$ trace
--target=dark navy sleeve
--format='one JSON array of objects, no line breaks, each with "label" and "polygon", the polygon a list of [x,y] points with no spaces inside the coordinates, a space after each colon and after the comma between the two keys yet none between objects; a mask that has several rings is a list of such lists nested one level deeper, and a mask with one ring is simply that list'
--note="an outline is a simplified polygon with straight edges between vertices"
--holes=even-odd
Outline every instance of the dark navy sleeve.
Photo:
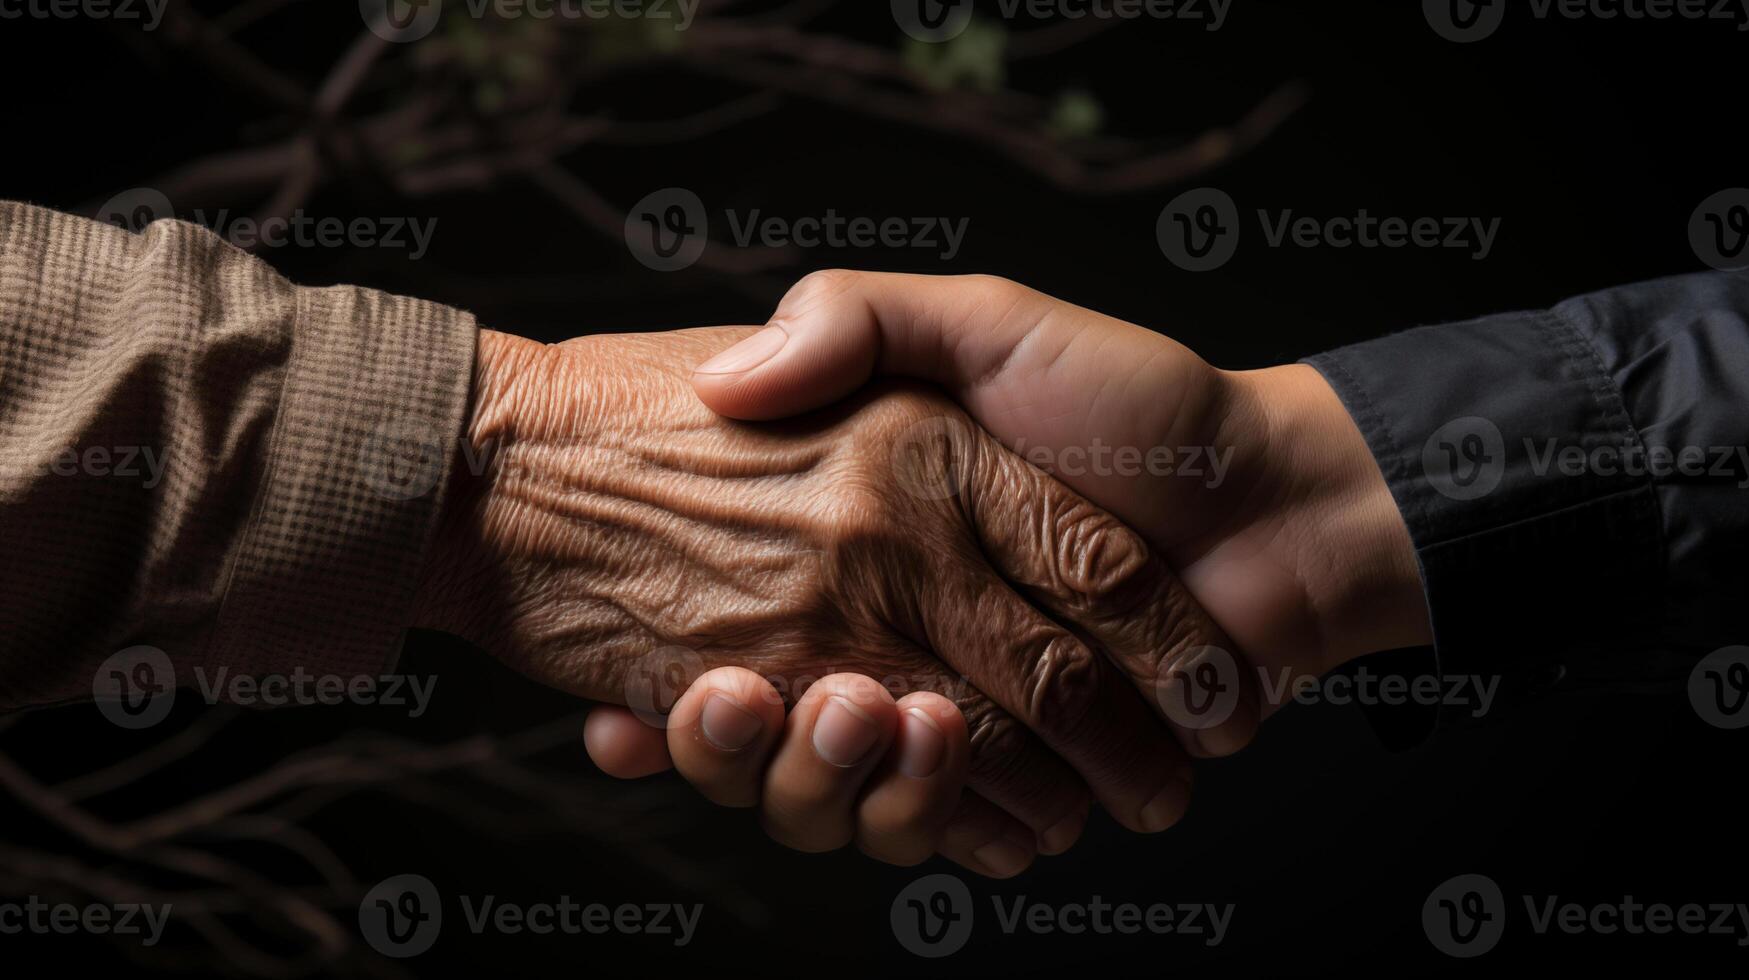
[{"label": "dark navy sleeve", "polygon": [[[1514,313],[1405,332],[1307,358],[1332,385],[1364,435],[1410,531],[1423,576],[1440,674],[1498,678],[1501,704],[1518,703],[1556,689],[1680,687],[1702,657],[1749,637],[1749,275],[1719,273],[1663,279],[1574,298],[1546,311]],[[1442,711],[1442,723],[1465,722],[1464,712]]]}]

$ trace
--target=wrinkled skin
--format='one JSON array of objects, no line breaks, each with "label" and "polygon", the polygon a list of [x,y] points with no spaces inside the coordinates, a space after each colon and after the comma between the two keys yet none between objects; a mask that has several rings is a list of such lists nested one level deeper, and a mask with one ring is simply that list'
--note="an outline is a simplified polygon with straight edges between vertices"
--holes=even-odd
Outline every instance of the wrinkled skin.
[{"label": "wrinkled skin", "polygon": [[[583,697],[659,710],[701,670],[736,664],[767,676],[788,703],[803,695],[810,680],[845,670],[907,689],[945,692],[963,713],[970,732],[969,786],[1034,832],[1046,831],[1085,808],[1087,788],[1124,825],[1153,832],[1177,820],[1189,797],[1186,758],[1156,702],[1157,686],[1178,660],[1225,639],[1133,532],[1002,448],[943,397],[917,389],[873,389],[815,417],[760,425],[723,420],[699,402],[688,381],[691,368],[752,331],[723,329],[583,338],[551,346],[483,333],[469,442],[492,452],[485,475],[457,477],[424,587],[420,624],[457,631],[532,678]],[[1255,709],[1238,711],[1232,727],[1255,725]]]}]

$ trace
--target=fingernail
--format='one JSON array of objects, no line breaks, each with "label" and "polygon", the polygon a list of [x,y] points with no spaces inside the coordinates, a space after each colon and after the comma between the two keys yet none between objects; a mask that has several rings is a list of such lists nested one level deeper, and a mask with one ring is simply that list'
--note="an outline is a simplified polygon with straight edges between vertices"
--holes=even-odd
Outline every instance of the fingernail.
[{"label": "fingernail", "polygon": [[922,778],[932,775],[939,769],[946,750],[945,738],[936,722],[920,709],[905,711],[901,717],[901,748],[897,767],[903,775],[913,778]]},{"label": "fingernail", "polygon": [[697,367],[694,374],[738,374],[755,368],[769,360],[787,343],[788,336],[780,327],[769,326],[729,348]]},{"label": "fingernail", "polygon": [[714,692],[707,700],[701,714],[700,726],[702,734],[711,744],[725,751],[736,751],[746,746],[756,738],[762,729],[762,723],[759,717],[724,694]]},{"label": "fingernail", "polygon": [[816,719],[813,735],[813,744],[818,755],[828,763],[841,767],[854,766],[866,756],[879,737],[879,731],[872,718],[841,696],[832,696],[821,709]]},{"label": "fingernail", "polygon": [[1041,853],[1048,855],[1056,855],[1067,851],[1079,837],[1088,819],[1088,811],[1084,808],[1079,808],[1058,822],[1042,834],[1039,839]]},{"label": "fingernail", "polygon": [[1141,811],[1140,820],[1143,832],[1152,833],[1164,830],[1181,818],[1188,806],[1191,789],[1190,780],[1186,775],[1175,778],[1152,799]]},{"label": "fingernail", "polygon": [[995,840],[973,851],[971,856],[995,876],[1005,878],[1018,874],[1030,864],[1033,854],[1028,848],[1004,838]]}]

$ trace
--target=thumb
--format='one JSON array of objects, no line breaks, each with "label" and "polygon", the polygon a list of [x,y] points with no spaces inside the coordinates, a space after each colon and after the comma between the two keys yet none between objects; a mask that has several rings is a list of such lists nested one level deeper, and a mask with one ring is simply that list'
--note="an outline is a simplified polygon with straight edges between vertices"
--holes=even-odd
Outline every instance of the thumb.
[{"label": "thumb", "polygon": [[722,416],[752,420],[782,418],[832,403],[867,382],[876,372],[936,383],[973,409],[974,389],[1000,371],[1023,340],[1046,320],[1045,314],[1056,301],[1006,280],[987,276],[943,277],[834,270],[810,274],[790,289],[765,328],[696,368],[692,382],[703,403]]}]

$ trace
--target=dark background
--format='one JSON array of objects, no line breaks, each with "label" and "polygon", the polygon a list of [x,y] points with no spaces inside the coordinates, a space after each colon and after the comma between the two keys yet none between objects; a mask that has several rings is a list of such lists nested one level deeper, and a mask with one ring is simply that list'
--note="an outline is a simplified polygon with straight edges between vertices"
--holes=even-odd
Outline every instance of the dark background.
[{"label": "dark background", "polygon": [[[462,762],[300,797],[291,814],[363,887],[403,871],[427,875],[444,891],[521,901],[708,902],[697,941],[683,950],[640,936],[475,937],[452,924],[424,957],[395,965],[356,943],[325,962],[276,910],[276,888],[317,896],[322,880],[291,847],[197,839],[240,869],[229,940],[173,926],[162,948],[141,953],[86,937],[0,936],[0,963],[245,970],[237,942],[298,969],[421,975],[459,969],[535,976],[684,969],[938,976],[1050,972],[1193,975],[1488,970],[1513,960],[1535,969],[1688,969],[1749,960],[1731,936],[1533,936],[1515,896],[1559,894],[1563,901],[1736,902],[1749,898],[1739,805],[1744,736],[1704,725],[1682,695],[1593,695],[1546,700],[1482,730],[1453,732],[1402,752],[1385,751],[1355,708],[1290,706],[1241,757],[1202,766],[1193,814],[1166,835],[1137,838],[1097,815],[1082,845],[1004,884],[967,879],[983,916],[968,948],[944,962],[912,958],[887,925],[893,895],[924,871],[878,866],[853,853],[799,856],[765,841],[749,813],[714,810],[666,777],[627,786],[600,776],[582,754],[579,707],[441,636],[414,634],[402,665],[438,679],[432,711],[420,720],[364,706],[246,713],[183,703],[149,734],[113,729],[88,705],[0,720],[0,752],[45,783],[120,764],[136,778],[88,806],[117,824],[238,783],[290,754],[374,737],[443,748],[484,735],[506,755],[519,733],[549,722],[563,736],[516,770]],[[1170,334],[1222,367],[1265,366],[1408,326],[1537,306],[1611,284],[1700,269],[1685,232],[1694,206],[1717,189],[1748,184],[1741,150],[1744,35],[1730,23],[1512,19],[1488,41],[1459,46],[1434,34],[1417,4],[1235,2],[1224,29],[1142,20],[1007,66],[1006,87],[1048,100],[1067,87],[1091,91],[1104,109],[1104,132],[1163,147],[1228,124],[1285,82],[1302,82],[1308,101],[1257,147],[1188,180],[1118,194],[1065,188],[975,138],[862,114],[793,93],[746,123],[668,145],[582,145],[555,160],[621,210],[657,188],[687,186],[713,209],[758,207],[773,215],[968,216],[967,245],[951,264],[917,250],[807,250],[792,264],[743,275],[703,268],[657,274],[517,172],[489,174],[470,187],[417,196],[356,174],[328,178],[301,205],[310,215],[437,217],[432,251],[418,262],[384,249],[265,249],[263,256],[300,283],[356,283],[463,305],[494,328],[554,341],[574,334],[762,321],[790,280],[820,266],[999,274]],[[89,214],[118,191],[160,183],[193,159],[286,138],[299,124],[188,47],[89,20],[0,20],[0,77],[6,96],[0,195]],[[1193,275],[1170,266],[1155,243],[1155,217],[1173,195],[1206,183],[1230,192],[1245,212],[1501,217],[1500,237],[1486,262],[1458,250],[1265,248],[1254,233],[1224,269]],[[991,926],[989,894],[1048,902],[1237,902],[1232,933],[1214,950],[1182,937],[1003,936]],[[571,105],[629,120],[675,118],[744,96],[750,87],[659,59],[580,84]],[[252,56],[312,88],[361,31],[354,3],[290,3],[234,35]],[[1420,907],[1434,885],[1467,871],[1493,876],[1515,909],[1501,947],[1477,961],[1447,959],[1423,935]],[[169,888],[188,885],[83,842],[62,825],[4,799],[0,842]],[[883,2],[731,5],[735,12],[773,11],[806,33],[898,52],[902,40]],[[131,759],[165,740],[222,727],[159,769]],[[364,107],[408,98],[401,81],[361,92]],[[354,929],[357,891],[332,899],[334,922]],[[251,210],[259,196],[221,195],[188,205]]]}]

